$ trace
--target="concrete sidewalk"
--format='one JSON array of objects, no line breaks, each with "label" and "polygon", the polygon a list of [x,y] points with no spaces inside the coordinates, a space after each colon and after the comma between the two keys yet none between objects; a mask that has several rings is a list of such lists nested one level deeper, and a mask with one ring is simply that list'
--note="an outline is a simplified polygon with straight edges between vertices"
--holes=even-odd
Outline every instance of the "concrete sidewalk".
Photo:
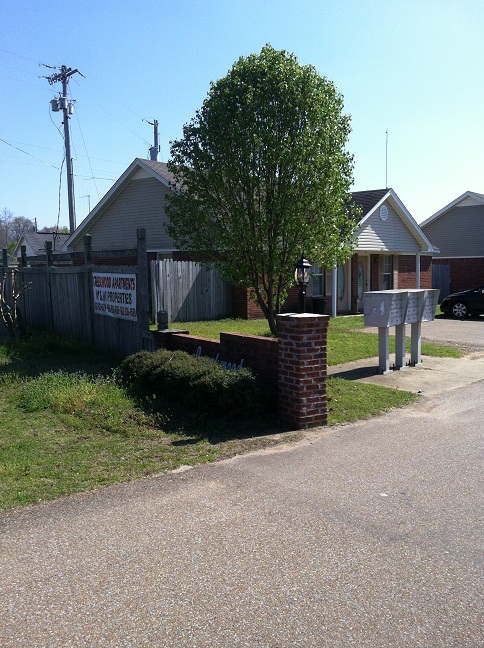
[{"label": "concrete sidewalk", "polygon": [[[395,370],[386,375],[378,374],[379,357],[356,361],[328,368],[328,374],[349,380],[379,385],[395,389],[399,389],[427,395],[432,395],[484,380],[484,352],[472,352],[460,359],[424,356],[421,364],[414,367],[406,367],[399,370]],[[392,363],[392,354],[389,359]]]}]

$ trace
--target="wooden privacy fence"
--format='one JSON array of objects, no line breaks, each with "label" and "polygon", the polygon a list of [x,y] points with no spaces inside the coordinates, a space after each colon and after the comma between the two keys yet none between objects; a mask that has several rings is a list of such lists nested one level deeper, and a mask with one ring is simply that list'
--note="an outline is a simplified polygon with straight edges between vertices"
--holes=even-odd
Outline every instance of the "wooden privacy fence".
[{"label": "wooden privacy fence", "polygon": [[47,252],[47,266],[26,267],[23,259],[19,272],[21,283],[30,285],[20,298],[19,303],[25,323],[28,327],[43,329],[93,346],[101,350],[127,355],[143,349],[153,349],[153,341],[149,326],[148,295],[148,268],[146,248],[145,230],[141,227],[137,232],[137,266],[95,265],[91,263],[91,236],[85,236],[85,266],[52,266],[52,258]]},{"label": "wooden privacy fence", "polygon": [[231,287],[227,283],[223,282],[217,270],[212,267],[207,267],[195,262],[167,260],[151,261],[152,319],[156,320],[157,311],[167,311],[169,322],[183,322],[216,319],[225,316],[230,316],[232,312]]}]

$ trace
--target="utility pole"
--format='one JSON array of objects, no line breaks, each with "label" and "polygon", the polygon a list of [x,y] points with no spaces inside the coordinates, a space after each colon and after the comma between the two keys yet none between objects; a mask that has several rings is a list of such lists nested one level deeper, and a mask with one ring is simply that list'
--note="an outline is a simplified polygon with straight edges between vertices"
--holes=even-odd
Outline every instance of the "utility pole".
[{"label": "utility pole", "polygon": [[52,74],[51,76],[46,77],[50,85],[52,85],[57,82],[62,82],[62,93],[59,98],[51,101],[51,108],[55,113],[62,109],[63,115],[64,136],[65,146],[68,194],[69,220],[69,227],[71,235],[76,228],[75,205],[74,182],[73,164],[72,161],[69,122],[69,117],[73,112],[73,103],[68,101],[68,82],[70,77],[76,73],[83,75],[76,69],[73,70],[63,65],[59,73]]},{"label": "utility pole", "polygon": [[386,150],[385,169],[385,187],[388,188],[388,128],[386,131]]},{"label": "utility pole", "polygon": [[158,135],[158,122],[156,119],[152,122],[147,122],[154,127],[154,145],[149,148],[150,158],[153,162],[158,160],[158,153],[160,150]]},{"label": "utility pole", "polygon": [[79,197],[83,198],[87,198],[88,200],[88,212],[89,214],[91,210],[90,207],[90,194],[87,194]]}]

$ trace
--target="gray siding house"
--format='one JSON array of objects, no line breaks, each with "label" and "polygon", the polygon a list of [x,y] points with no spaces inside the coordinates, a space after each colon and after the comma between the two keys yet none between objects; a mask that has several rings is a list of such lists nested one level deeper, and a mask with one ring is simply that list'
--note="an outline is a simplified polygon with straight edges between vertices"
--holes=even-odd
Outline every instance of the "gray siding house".
[{"label": "gray siding house", "polygon": [[420,225],[425,233],[440,250],[440,256],[433,261],[433,285],[441,290],[441,298],[452,292],[469,289],[484,283],[484,194],[467,191],[426,220]]},{"label": "gray siding house", "polygon": [[[375,190],[352,192],[353,201],[360,206],[362,211],[356,236],[357,240],[354,255],[347,264],[325,272],[325,290],[326,302],[331,301],[331,310],[327,304],[326,310],[332,314],[362,312],[362,292],[373,290],[416,288],[430,288],[432,280],[432,256],[439,251],[421,229],[392,188]],[[313,288],[313,295],[316,297],[317,283]]]},{"label": "gray siding house", "polygon": [[140,227],[146,228],[147,251],[154,257],[169,256],[176,251],[173,240],[168,235],[164,225],[167,219],[164,209],[166,194],[170,191],[169,184],[171,177],[166,164],[137,158],[133,162],[108,192],[76,229],[64,244],[64,251],[71,252],[82,251],[84,235],[88,233],[92,236],[92,250],[120,250],[136,248],[136,230]]}]

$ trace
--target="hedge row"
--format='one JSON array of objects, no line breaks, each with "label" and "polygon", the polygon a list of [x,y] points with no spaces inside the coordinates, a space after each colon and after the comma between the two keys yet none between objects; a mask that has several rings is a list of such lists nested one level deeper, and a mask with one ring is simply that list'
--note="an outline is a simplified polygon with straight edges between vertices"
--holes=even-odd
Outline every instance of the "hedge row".
[{"label": "hedge row", "polygon": [[154,352],[142,351],[128,357],[122,362],[119,368],[120,377],[124,384],[180,402],[190,408],[207,413],[221,413],[246,417],[260,416],[275,404],[275,393],[269,384],[246,368],[230,370],[224,368],[205,357],[197,357],[182,351],[170,351],[162,349]]}]

